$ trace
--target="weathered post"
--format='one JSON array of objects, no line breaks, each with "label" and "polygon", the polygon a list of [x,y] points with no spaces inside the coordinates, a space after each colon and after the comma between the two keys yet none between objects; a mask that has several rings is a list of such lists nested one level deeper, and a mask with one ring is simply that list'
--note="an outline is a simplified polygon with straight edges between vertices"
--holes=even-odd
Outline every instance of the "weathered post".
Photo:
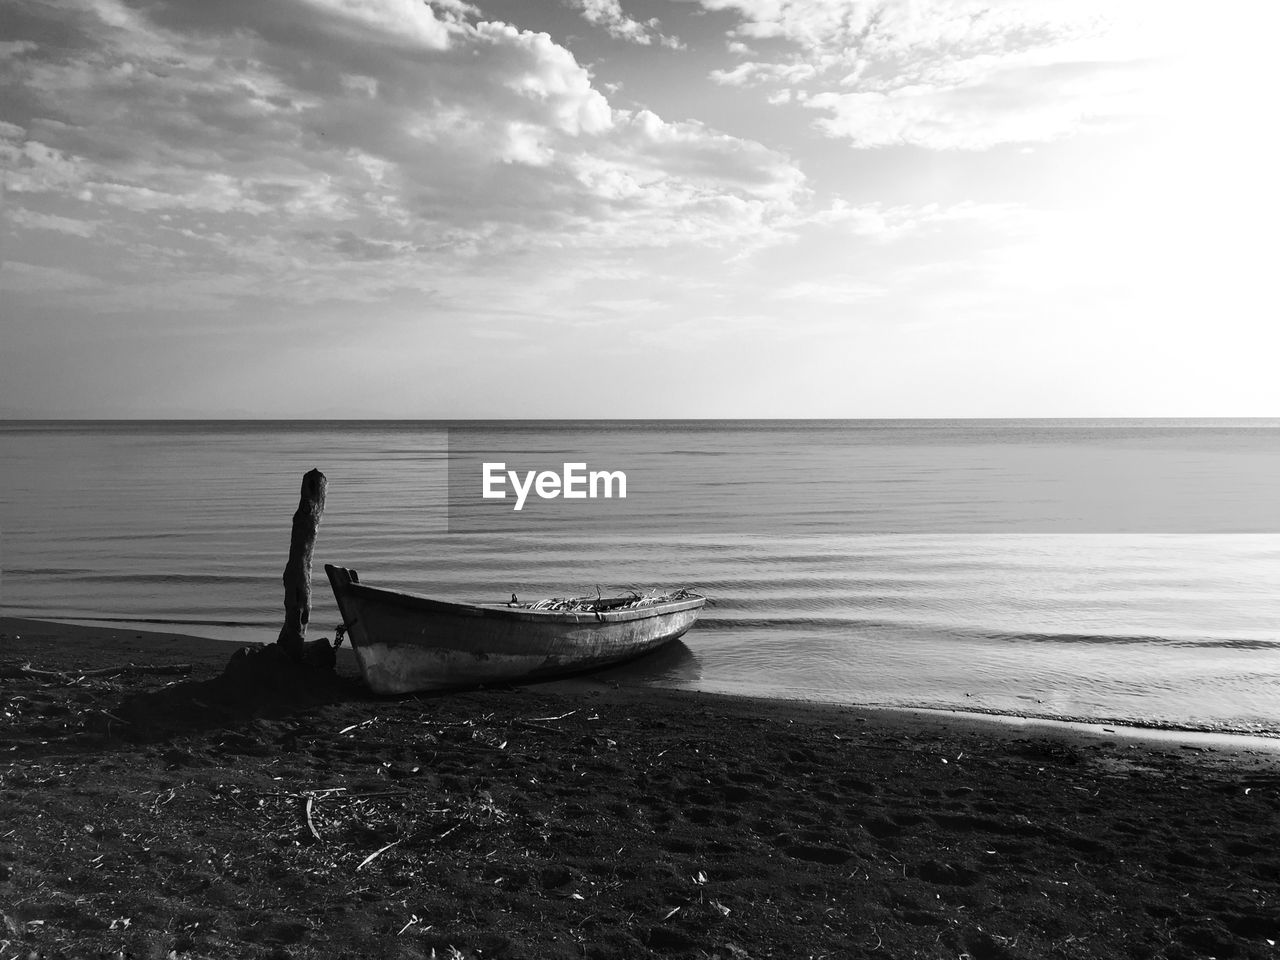
[{"label": "weathered post", "polygon": [[276,644],[294,660],[303,659],[305,634],[309,620],[311,592],[311,573],[314,544],[325,503],[326,477],[318,469],[313,469],[303,476],[299,506],[293,517],[289,556],[283,575],[285,615],[284,623]]}]

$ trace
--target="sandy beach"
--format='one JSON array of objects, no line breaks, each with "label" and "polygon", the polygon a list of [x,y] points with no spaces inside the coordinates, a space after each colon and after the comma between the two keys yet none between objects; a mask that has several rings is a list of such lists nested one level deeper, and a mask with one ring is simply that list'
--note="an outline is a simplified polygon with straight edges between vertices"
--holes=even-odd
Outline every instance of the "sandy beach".
[{"label": "sandy beach", "polygon": [[0,619],[0,957],[319,957],[618,958],[656,955],[697,958],[827,957],[1114,958],[1274,957],[1280,934],[1280,769],[1275,752],[1249,745],[1228,749],[996,724],[922,713],[872,711],[632,688],[590,679],[393,701],[363,694],[350,661],[340,657],[337,678],[251,683],[220,677],[234,647],[193,637]]}]

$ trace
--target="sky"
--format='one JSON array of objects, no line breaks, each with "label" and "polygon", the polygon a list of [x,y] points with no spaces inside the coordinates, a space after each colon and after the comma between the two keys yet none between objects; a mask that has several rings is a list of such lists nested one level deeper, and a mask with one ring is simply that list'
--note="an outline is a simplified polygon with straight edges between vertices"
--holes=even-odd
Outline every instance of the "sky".
[{"label": "sky", "polygon": [[1194,4],[1162,0],[57,0],[6,0],[0,19],[0,158],[4,179],[0,263],[0,418],[241,418],[1280,416],[1277,262],[1276,6],[1263,0]]}]

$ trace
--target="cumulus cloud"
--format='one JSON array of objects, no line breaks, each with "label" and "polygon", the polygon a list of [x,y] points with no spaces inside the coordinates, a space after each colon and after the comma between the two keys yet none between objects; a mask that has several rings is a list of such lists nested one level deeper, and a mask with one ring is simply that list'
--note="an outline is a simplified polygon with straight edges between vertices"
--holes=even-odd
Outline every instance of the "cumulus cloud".
[{"label": "cumulus cloud", "polygon": [[790,51],[767,59],[743,45],[741,62],[712,72],[711,79],[723,85],[764,88],[771,104],[794,103],[817,113],[816,127],[859,148],[906,144],[938,149],[984,149],[998,144],[1043,142],[1128,121],[1159,109],[1151,94],[1163,77],[1157,62],[1176,53],[1182,41],[1169,26],[1170,17],[1150,0],[1118,5],[1095,0],[1014,0],[994,5],[978,0],[694,0],[707,9],[737,13],[736,40],[774,40]]},{"label": "cumulus cloud", "polygon": [[[120,0],[16,0],[11,5],[9,55],[0,65],[0,149],[10,201],[31,212],[19,227],[49,229],[94,220],[103,250],[132,243],[141,223],[175,231],[177,250],[200,253],[204,267],[230,257],[245,276],[310,278],[299,286],[348,294],[363,282],[370,289],[417,282],[406,269],[431,270],[437,279],[472,269],[478,258],[577,248],[592,256],[686,240],[730,246],[766,237],[803,192],[803,178],[789,157],[697,124],[614,108],[571,52],[544,34],[479,19],[476,6],[456,0],[308,0],[130,3]],[[186,270],[188,261],[174,253],[172,265]]]},{"label": "cumulus cloud", "polygon": [[86,238],[93,235],[98,226],[96,222],[43,213],[18,208],[9,212],[8,219],[13,225],[29,229],[44,230]]},{"label": "cumulus cloud", "polygon": [[640,21],[626,15],[623,11],[619,0],[566,0],[570,6],[579,11],[585,20],[603,28],[613,37],[641,45],[650,45],[656,42],[667,47],[678,49],[683,46],[678,38],[660,33],[660,21],[656,18]]},{"label": "cumulus cloud", "polygon": [[824,114],[817,124],[821,129],[858,147],[910,144],[937,149],[985,149],[1004,143],[1046,142],[1089,128],[1099,129],[1133,116],[1140,105],[1139,77],[1123,65],[1075,64],[1025,66],[1005,61],[960,82],[906,85],[882,91],[819,92],[805,99],[804,106]]}]

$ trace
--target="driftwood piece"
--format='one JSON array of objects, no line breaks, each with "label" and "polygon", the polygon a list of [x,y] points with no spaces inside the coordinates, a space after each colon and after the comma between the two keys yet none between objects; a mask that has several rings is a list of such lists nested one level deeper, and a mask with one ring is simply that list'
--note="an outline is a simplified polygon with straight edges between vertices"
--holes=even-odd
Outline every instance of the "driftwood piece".
[{"label": "driftwood piece", "polygon": [[316,796],[308,795],[305,800],[304,813],[306,824],[311,834],[315,840],[322,842],[322,838],[315,825],[312,814]]},{"label": "driftwood piece", "polygon": [[299,506],[293,517],[289,556],[283,575],[285,618],[277,643],[292,658],[301,660],[304,652],[305,633],[309,620],[311,592],[311,571],[314,545],[325,502],[326,478],[319,470],[313,469],[303,476]]},{"label": "driftwood piece", "polygon": [[365,858],[356,868],[356,872],[360,871],[383,853],[400,843],[400,839],[387,844]]},{"label": "driftwood piece", "polygon": [[33,668],[28,664],[0,664],[0,678],[13,679],[28,677],[58,681],[66,683],[75,683],[82,679],[109,677],[118,675],[159,674],[169,674],[188,673],[192,671],[192,664],[152,665],[124,665],[117,667],[80,671],[58,671]]}]

